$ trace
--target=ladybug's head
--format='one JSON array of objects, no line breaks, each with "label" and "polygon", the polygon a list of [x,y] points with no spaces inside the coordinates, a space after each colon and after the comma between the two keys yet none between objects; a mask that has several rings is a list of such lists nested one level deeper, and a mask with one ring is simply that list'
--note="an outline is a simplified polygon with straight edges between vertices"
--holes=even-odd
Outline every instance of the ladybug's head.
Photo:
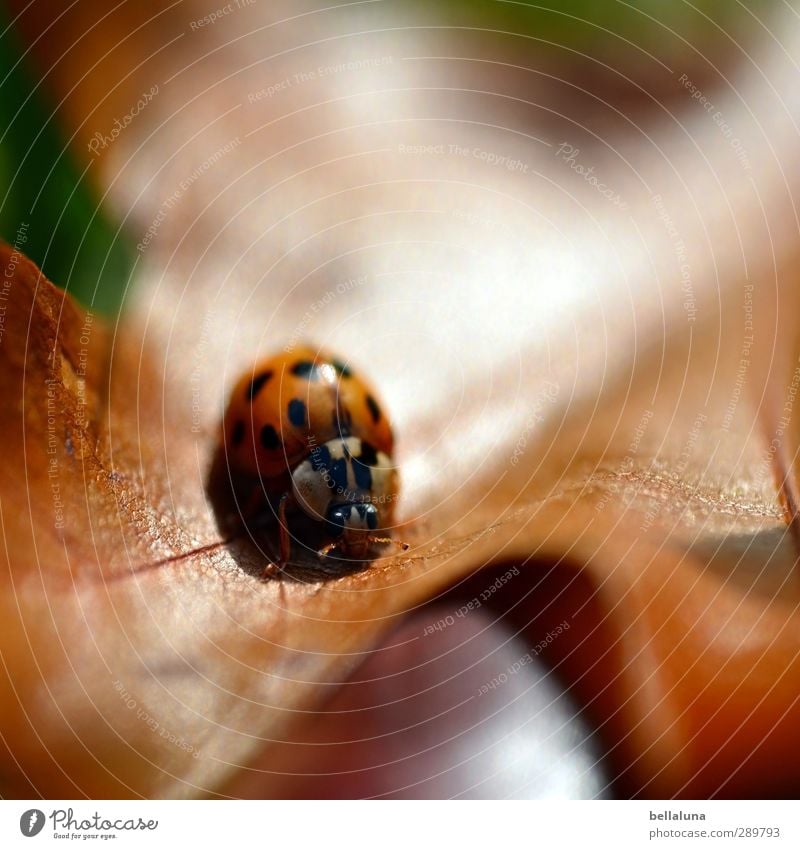
[{"label": "ladybug's head", "polygon": [[329,534],[337,543],[337,547],[345,556],[354,557],[366,557],[370,543],[375,539],[372,535],[378,527],[379,521],[378,509],[376,505],[368,502],[360,502],[356,503],[347,502],[343,503],[331,503],[327,512],[326,523]]}]

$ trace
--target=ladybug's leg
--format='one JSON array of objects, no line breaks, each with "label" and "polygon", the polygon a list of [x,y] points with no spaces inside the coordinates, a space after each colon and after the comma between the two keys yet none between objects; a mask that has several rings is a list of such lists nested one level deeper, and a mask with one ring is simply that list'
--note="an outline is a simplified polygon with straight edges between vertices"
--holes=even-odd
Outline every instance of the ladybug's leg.
[{"label": "ladybug's leg", "polygon": [[264,566],[263,577],[272,577],[286,566],[290,553],[291,538],[289,533],[286,515],[287,509],[292,501],[290,492],[284,492],[280,499],[278,507],[279,541],[279,558],[277,563],[269,562]]},{"label": "ladybug's leg", "polygon": [[280,565],[282,569],[286,564],[290,555],[290,548],[291,540],[286,517],[287,507],[290,506],[291,496],[290,492],[285,492],[281,497],[278,510],[279,533],[280,545]]},{"label": "ladybug's leg", "polygon": [[317,553],[320,560],[324,560],[328,555],[332,551],[336,549],[340,545],[339,541],[335,541],[330,543],[319,549]]}]

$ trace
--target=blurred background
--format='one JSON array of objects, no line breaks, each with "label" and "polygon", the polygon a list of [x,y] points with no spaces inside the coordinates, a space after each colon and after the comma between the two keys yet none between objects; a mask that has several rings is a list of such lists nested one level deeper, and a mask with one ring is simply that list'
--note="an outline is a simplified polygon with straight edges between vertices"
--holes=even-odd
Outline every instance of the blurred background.
[{"label": "blurred background", "polygon": [[[512,78],[522,65],[532,70],[521,88],[551,97],[561,116],[571,113],[564,100],[577,100],[580,120],[600,130],[625,119],[635,124],[656,118],[684,105],[688,93],[669,69],[679,68],[701,90],[728,86],[748,64],[748,55],[770,40],[771,13],[786,6],[776,0],[751,0],[746,4],[708,0],[694,4],[636,0],[627,4],[569,0],[557,3],[489,2],[396,3],[424,45],[430,28],[445,28],[467,48],[468,59],[497,63],[480,71],[489,85],[504,73]],[[112,315],[121,307],[134,257],[134,242],[106,202],[84,145],[75,145],[82,129],[72,123],[66,92],[53,83],[65,61],[52,37],[58,26],[58,10],[41,5],[29,8],[12,2],[0,5],[2,40],[2,138],[0,161],[5,189],[0,213],[0,235],[11,243],[21,220],[31,221],[27,253],[49,276],[84,302]],[[536,127],[542,119],[541,111],[529,123]]]}]

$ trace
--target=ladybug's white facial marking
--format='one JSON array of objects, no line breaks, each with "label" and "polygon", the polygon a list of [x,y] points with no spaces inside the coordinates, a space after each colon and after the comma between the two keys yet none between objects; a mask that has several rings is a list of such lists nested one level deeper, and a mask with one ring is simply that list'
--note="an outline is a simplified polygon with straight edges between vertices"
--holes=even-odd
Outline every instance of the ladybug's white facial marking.
[{"label": "ladybug's white facial marking", "polygon": [[295,470],[292,475],[292,485],[295,499],[301,509],[314,519],[320,521],[324,519],[331,499],[331,491],[323,476],[310,465],[309,461],[304,461]]},{"label": "ladybug's white facial marking", "polygon": [[329,508],[327,517],[332,537],[340,536],[342,532],[353,531],[371,532],[376,530],[378,521],[378,511],[376,505],[366,502],[340,504],[332,503]]}]

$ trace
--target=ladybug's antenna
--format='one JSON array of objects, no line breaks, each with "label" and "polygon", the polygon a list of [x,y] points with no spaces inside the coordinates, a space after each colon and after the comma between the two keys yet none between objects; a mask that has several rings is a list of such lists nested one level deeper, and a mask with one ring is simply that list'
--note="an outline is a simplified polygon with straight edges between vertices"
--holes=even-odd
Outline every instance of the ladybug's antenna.
[{"label": "ladybug's antenna", "polygon": [[399,541],[388,537],[378,537],[370,535],[368,538],[369,542],[383,544],[392,544],[399,547],[403,551],[407,551],[410,547],[408,543]]},{"label": "ladybug's antenna", "polygon": [[[367,539],[369,543],[390,544],[397,546],[403,551],[407,551],[410,547],[408,543],[403,542],[387,537],[380,537],[369,535]],[[333,551],[341,547],[342,540],[336,540],[326,545],[318,551],[318,557],[322,560],[326,557]]]}]

